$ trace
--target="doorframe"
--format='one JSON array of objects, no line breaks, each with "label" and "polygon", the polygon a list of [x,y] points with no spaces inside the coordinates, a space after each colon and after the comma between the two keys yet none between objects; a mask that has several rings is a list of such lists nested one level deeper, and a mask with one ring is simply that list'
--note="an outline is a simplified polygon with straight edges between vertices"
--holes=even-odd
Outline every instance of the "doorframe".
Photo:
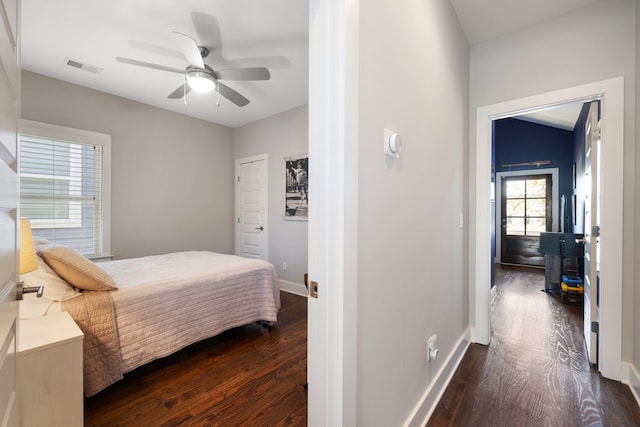
[{"label": "doorframe", "polygon": [[239,168],[242,164],[253,163],[260,161],[264,161],[265,169],[265,178],[266,182],[264,195],[267,205],[265,222],[266,226],[266,230],[261,233],[262,238],[265,246],[263,254],[265,262],[269,260],[268,256],[269,252],[269,198],[269,172],[268,153],[237,159],[235,160],[234,175],[234,202],[235,206],[234,213],[234,252],[237,256],[239,252],[240,234],[239,224],[237,219],[240,211],[239,207],[238,180]]},{"label": "doorframe", "polygon": [[503,177],[527,176],[544,175],[552,175],[552,231],[557,231],[559,222],[558,223],[559,211],[558,205],[559,199],[559,168],[543,168],[543,169],[497,172],[495,182],[495,207],[496,211],[495,226],[496,235],[495,240],[496,254],[494,262],[501,263],[501,240],[498,236],[501,229],[501,223],[502,205],[501,201],[502,191],[502,187],[499,183]]},{"label": "doorframe", "polygon": [[600,289],[600,323],[599,370],[604,377],[620,381],[622,374],[622,311],[623,201],[624,89],[624,77],[610,79],[490,105],[479,107],[476,112],[476,140],[471,142],[471,164],[475,166],[475,171],[470,174],[470,191],[475,194],[475,201],[471,201],[471,211],[475,213],[469,237],[469,258],[470,262],[469,289],[471,332],[471,342],[490,344],[491,242],[490,228],[491,224],[491,157],[492,121],[537,109],[550,107],[572,101],[602,99],[602,148],[601,152],[602,182],[602,208],[601,229],[607,231],[601,238],[601,281],[608,284]]},{"label": "doorframe", "polygon": [[309,236],[308,260],[309,264],[309,280],[318,282],[318,298],[308,298],[308,340],[307,344],[308,414],[307,425],[312,426],[357,426],[357,372],[358,230],[358,87],[359,65],[358,60],[359,0],[310,0],[309,57],[309,149],[310,167],[309,188],[310,196],[308,228]]}]

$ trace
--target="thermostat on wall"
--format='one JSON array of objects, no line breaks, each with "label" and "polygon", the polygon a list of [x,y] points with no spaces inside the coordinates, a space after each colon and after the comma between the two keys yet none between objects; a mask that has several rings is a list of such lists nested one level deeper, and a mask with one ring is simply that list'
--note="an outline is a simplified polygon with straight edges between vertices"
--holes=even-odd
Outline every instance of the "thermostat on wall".
[{"label": "thermostat on wall", "polygon": [[384,154],[394,158],[399,158],[399,154],[402,149],[402,140],[400,135],[388,129],[384,129]]}]

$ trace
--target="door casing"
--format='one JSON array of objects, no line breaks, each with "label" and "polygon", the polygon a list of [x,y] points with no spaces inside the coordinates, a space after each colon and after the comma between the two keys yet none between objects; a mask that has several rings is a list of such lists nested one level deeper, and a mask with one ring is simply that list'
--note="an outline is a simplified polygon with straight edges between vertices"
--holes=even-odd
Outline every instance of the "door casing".
[{"label": "door casing", "polygon": [[470,143],[470,211],[472,222],[469,232],[469,290],[471,334],[472,343],[490,344],[491,244],[490,224],[491,218],[491,144],[493,120],[572,101],[590,101],[596,99],[602,99],[602,209],[601,227],[603,234],[601,240],[601,282],[609,285],[601,287],[600,300],[600,340],[599,369],[604,377],[620,381],[622,374],[622,311],[623,205],[624,77],[610,79],[481,107],[476,110],[476,139]]}]

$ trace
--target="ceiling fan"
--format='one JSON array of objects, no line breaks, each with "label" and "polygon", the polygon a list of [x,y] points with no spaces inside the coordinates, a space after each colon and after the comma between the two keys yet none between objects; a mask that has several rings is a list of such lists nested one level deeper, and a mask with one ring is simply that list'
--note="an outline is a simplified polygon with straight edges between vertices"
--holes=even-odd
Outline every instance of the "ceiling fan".
[{"label": "ceiling fan", "polygon": [[167,98],[180,99],[192,90],[202,93],[209,92],[216,89],[218,93],[240,107],[247,105],[250,101],[237,91],[224,84],[219,80],[253,81],[270,79],[270,71],[265,67],[255,67],[233,68],[214,70],[208,65],[204,64],[204,59],[209,55],[210,51],[207,47],[201,46],[190,36],[174,31],[180,38],[182,45],[182,51],[189,64],[184,70],[157,64],[121,57],[115,57],[118,62],[185,75],[185,82],[170,94]]}]

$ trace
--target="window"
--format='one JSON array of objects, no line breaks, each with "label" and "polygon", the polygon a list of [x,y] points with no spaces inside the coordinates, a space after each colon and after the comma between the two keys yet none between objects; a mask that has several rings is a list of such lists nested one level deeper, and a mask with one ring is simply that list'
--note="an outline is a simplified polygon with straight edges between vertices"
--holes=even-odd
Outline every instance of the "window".
[{"label": "window", "polygon": [[549,231],[550,227],[550,187],[550,176],[538,176],[534,177],[528,177],[510,178],[506,180],[505,204],[506,222],[506,234],[514,236],[539,236],[541,232]]},{"label": "window", "polygon": [[34,235],[72,248],[89,258],[110,255],[110,135],[25,120],[22,120],[20,140],[20,216],[29,218]]}]

